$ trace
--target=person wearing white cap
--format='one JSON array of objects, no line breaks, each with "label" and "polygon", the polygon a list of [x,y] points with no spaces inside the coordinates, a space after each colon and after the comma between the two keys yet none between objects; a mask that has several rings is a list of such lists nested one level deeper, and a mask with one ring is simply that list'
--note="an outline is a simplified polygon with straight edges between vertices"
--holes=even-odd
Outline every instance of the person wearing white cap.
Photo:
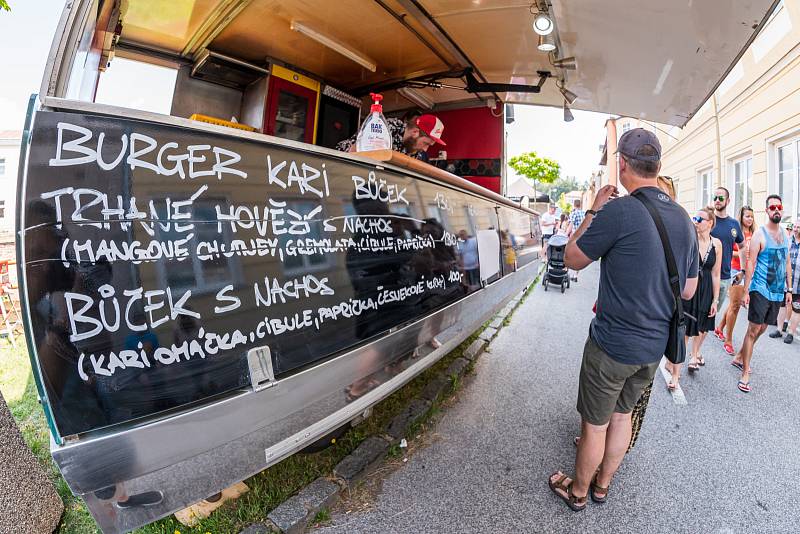
[{"label": "person wearing white cap", "polygon": [[[444,128],[442,121],[433,114],[421,114],[417,112],[409,112],[403,119],[397,118],[388,118],[387,122],[392,136],[393,150],[427,162],[427,150],[435,144],[447,145],[441,138]],[[337,150],[347,152],[356,152],[356,134],[350,138],[342,141],[336,146]]]}]

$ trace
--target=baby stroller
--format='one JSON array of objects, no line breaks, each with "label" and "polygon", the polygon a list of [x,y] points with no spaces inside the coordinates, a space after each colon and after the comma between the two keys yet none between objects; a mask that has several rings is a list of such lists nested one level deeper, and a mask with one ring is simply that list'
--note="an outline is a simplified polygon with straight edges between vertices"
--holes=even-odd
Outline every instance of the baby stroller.
[{"label": "baby stroller", "polygon": [[561,292],[564,293],[566,288],[570,287],[570,282],[567,268],[564,262],[565,251],[568,240],[566,236],[557,234],[549,239],[547,249],[547,255],[548,259],[542,283],[546,292],[549,283],[561,287]]}]

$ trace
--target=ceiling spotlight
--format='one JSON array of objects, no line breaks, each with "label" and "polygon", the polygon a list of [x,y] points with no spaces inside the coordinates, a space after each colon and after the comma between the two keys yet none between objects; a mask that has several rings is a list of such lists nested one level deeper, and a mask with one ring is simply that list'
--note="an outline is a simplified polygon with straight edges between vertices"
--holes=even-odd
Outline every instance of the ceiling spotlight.
[{"label": "ceiling spotlight", "polygon": [[538,13],[534,19],[533,26],[533,30],[539,35],[548,35],[553,32],[554,26],[553,21],[547,14],[543,13]]},{"label": "ceiling spotlight", "polygon": [[540,35],[539,37],[538,50],[545,52],[551,52],[556,50],[556,46],[555,41],[552,34],[546,35]]},{"label": "ceiling spotlight", "polygon": [[575,119],[569,107],[567,102],[565,101],[563,105],[563,120],[566,122],[571,122]]},{"label": "ceiling spotlight", "polygon": [[552,62],[553,66],[569,70],[576,70],[577,67],[575,57],[564,57],[566,58],[557,59]]},{"label": "ceiling spotlight", "polygon": [[571,105],[577,100],[578,96],[573,92],[567,89],[562,85],[558,86],[560,92],[567,102]]}]

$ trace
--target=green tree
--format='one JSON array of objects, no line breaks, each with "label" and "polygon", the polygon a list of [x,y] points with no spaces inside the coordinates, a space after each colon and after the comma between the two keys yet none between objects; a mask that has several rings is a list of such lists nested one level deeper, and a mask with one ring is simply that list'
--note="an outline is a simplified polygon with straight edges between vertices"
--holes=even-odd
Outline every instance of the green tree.
[{"label": "green tree", "polygon": [[508,165],[520,175],[532,181],[535,193],[537,183],[550,184],[554,183],[560,176],[560,165],[556,162],[547,158],[540,157],[534,152],[529,152],[510,158]]},{"label": "green tree", "polygon": [[0,0],[0,8],[1,10],[10,11],[10,7],[6,0]]},{"label": "green tree", "polygon": [[581,183],[573,176],[561,176],[556,181],[549,185],[542,188],[545,193],[547,193],[552,201],[556,201],[561,198],[562,194],[577,190],[586,190],[586,183]]},{"label": "green tree", "polygon": [[[572,204],[566,200],[566,193],[561,193],[558,198],[557,205],[562,211],[568,215],[570,214],[573,208]],[[551,196],[551,200],[555,197]]]}]

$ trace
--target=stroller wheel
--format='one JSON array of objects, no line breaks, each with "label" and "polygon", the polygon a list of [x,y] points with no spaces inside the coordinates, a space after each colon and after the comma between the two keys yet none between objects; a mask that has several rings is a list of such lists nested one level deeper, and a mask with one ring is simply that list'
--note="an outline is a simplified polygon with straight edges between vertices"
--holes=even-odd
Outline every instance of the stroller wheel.
[{"label": "stroller wheel", "polygon": [[543,282],[544,287],[544,291],[547,291],[548,289],[548,284],[546,278]]},{"label": "stroller wheel", "polygon": [[566,286],[568,288],[570,287],[570,283],[569,279],[567,279]]},{"label": "stroller wheel", "polygon": [[566,285],[564,284],[566,283],[562,283],[561,288],[562,295],[565,291]]}]

